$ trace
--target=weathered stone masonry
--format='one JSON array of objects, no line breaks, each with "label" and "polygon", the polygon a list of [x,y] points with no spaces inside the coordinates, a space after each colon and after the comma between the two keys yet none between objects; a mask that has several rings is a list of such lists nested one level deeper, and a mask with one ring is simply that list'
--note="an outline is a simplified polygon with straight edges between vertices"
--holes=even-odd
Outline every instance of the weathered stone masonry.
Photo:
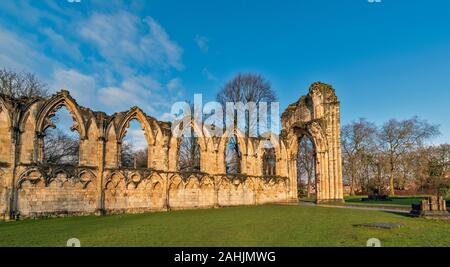
[{"label": "weathered stone masonry", "polygon": [[[310,87],[309,94],[287,108],[282,117],[282,132],[279,139],[244,138],[242,134],[235,132],[242,152],[241,169],[242,174],[236,175],[225,174],[225,151],[228,137],[207,137],[205,128],[195,126],[201,153],[200,172],[182,173],[177,170],[177,162],[180,140],[172,136],[170,123],[158,121],[135,107],[128,111],[109,115],[79,106],[67,91],[61,91],[48,99],[38,98],[13,99],[0,95],[0,216],[4,219],[27,218],[61,215],[80,215],[130,212],[164,211],[176,209],[216,207],[238,205],[256,205],[265,203],[293,201],[297,200],[297,167],[298,139],[305,135],[311,138],[316,149],[317,202],[343,200],[340,140],[340,126],[339,103],[333,89],[326,84],[316,83]],[[66,107],[75,120],[74,129],[80,133],[79,166],[56,166],[43,164],[44,137],[45,129],[51,125],[49,118],[62,106]],[[142,124],[148,143],[148,169],[127,169],[120,166],[121,143],[130,121],[136,119]],[[265,177],[262,171],[263,143],[270,141],[274,145],[276,157],[276,176]]]}]

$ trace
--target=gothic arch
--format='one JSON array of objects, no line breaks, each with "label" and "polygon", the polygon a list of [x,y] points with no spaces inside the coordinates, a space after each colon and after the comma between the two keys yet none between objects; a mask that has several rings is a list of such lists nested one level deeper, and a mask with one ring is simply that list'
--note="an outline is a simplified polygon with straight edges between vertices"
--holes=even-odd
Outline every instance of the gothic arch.
[{"label": "gothic arch", "polygon": [[287,160],[287,154],[286,147],[283,141],[280,136],[273,133],[269,133],[271,134],[267,137],[259,140],[257,150],[257,155],[259,164],[258,168],[262,171],[263,165],[262,167],[263,158],[266,152],[266,148],[271,144],[274,150],[275,160],[275,173],[279,176],[285,174],[283,171],[283,165],[282,167],[283,162]]},{"label": "gothic arch", "polygon": [[[202,160],[205,156],[205,153],[207,149],[207,141],[204,136],[203,132],[200,126],[194,121],[192,121],[189,126],[189,128],[193,131],[190,133],[194,135],[190,137],[195,138],[195,144],[198,145],[199,161],[199,165],[200,171],[202,168]],[[182,144],[186,141],[185,138],[189,138],[189,137],[185,137],[183,132],[182,136],[177,136],[173,135],[172,138],[172,143],[176,144],[176,169],[179,170],[179,166],[181,153]]]},{"label": "gothic arch", "polygon": [[222,137],[221,137],[217,147],[218,155],[218,164],[223,166],[222,169],[225,174],[226,172],[226,153],[227,147],[229,143],[229,139],[233,135],[235,136],[240,149],[241,154],[240,165],[240,169],[241,173],[247,173],[246,158],[248,154],[247,143],[248,138],[245,138],[244,134],[237,129],[231,134],[231,135],[227,130]]},{"label": "gothic arch", "polygon": [[26,170],[21,173],[18,180],[17,181],[17,188],[20,189],[21,189],[23,183],[27,181],[32,182],[30,183],[35,184],[40,181],[41,182],[45,183],[46,181],[45,176],[41,170],[37,167],[33,167]]},{"label": "gothic arch", "polygon": [[213,189],[214,187],[214,181],[210,176],[206,175],[201,179],[200,186],[200,188],[205,188],[203,187],[207,186],[205,187],[212,186]]},{"label": "gothic arch", "polygon": [[96,135],[96,137],[99,137],[101,135],[100,132],[97,122],[93,114],[92,116],[91,114],[90,119],[87,120],[86,129],[87,138],[89,139],[89,133],[92,133]]},{"label": "gothic arch", "polygon": [[52,125],[52,124],[49,120],[55,113],[57,111],[64,106],[69,112],[72,116],[75,123],[74,128],[78,131],[80,135],[80,139],[84,139],[87,137],[85,123],[83,117],[77,104],[67,91],[61,91],[50,99],[46,101],[39,111],[37,115],[36,130],[39,133],[44,133],[46,129]]},{"label": "gothic arch", "polygon": [[156,173],[154,173],[149,176],[148,181],[152,186],[152,188],[158,183],[160,183],[163,187],[165,183],[163,178],[158,174]]},{"label": "gothic arch", "polygon": [[137,107],[134,107],[121,119],[119,123],[117,128],[118,132],[117,137],[118,141],[122,141],[126,134],[127,129],[129,125],[132,120],[138,120],[141,125],[148,143],[150,145],[154,144],[155,140],[154,135],[151,124],[149,122],[146,115],[142,112],[142,110]]},{"label": "gothic arch", "polygon": [[[290,181],[290,198],[297,198],[297,167],[298,145],[299,138],[306,136],[310,139],[313,145],[315,152],[316,196],[316,202],[331,201],[343,201],[342,167],[340,141],[340,117],[339,102],[336,96],[334,89],[329,85],[321,83],[314,83],[310,88],[309,93],[306,97],[302,97],[298,102],[290,105],[282,115],[283,133],[283,138],[288,143],[287,148],[287,173]],[[311,107],[313,114],[311,117],[298,115],[306,107]]]},{"label": "gothic arch", "polygon": [[[244,134],[238,130],[236,129],[231,135],[235,135],[237,139],[239,145],[243,154],[247,154],[248,153],[247,148],[247,141],[246,143],[247,138],[245,138]],[[228,131],[225,131],[225,132],[221,138],[218,147],[218,149],[220,153],[225,152],[226,146],[228,143],[228,138],[230,138],[230,134]]]},{"label": "gothic arch", "polygon": [[4,114],[6,118],[7,123],[6,127],[11,128],[12,128],[12,113],[10,109],[7,106],[5,102],[1,96],[0,99],[0,114]]},{"label": "gothic arch", "polygon": [[[116,188],[119,184],[123,183],[124,187],[126,184],[126,178],[125,174],[121,171],[114,171],[116,172],[112,172],[108,175],[107,176],[104,183],[104,188],[106,191],[111,183],[114,188]],[[118,181],[113,179],[116,177],[118,177]],[[112,184],[113,183],[114,183],[116,184]]]},{"label": "gothic arch", "polygon": [[27,119],[31,116],[33,119],[34,124],[33,127],[36,127],[37,115],[38,111],[41,109],[40,105],[45,100],[39,99],[41,98],[36,98],[31,101],[24,106],[22,110],[18,111],[17,117],[12,115],[12,120],[11,122],[13,127],[17,127],[21,132],[25,132],[25,124]]}]

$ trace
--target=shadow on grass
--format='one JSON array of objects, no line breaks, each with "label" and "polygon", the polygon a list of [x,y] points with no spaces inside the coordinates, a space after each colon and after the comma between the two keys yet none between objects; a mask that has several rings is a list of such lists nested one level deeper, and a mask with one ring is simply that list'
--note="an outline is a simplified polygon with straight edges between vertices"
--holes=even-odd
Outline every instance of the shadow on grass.
[{"label": "shadow on grass", "polygon": [[383,211],[383,212],[391,214],[399,215],[403,217],[410,218],[416,218],[418,217],[410,213],[401,212],[391,211]]}]

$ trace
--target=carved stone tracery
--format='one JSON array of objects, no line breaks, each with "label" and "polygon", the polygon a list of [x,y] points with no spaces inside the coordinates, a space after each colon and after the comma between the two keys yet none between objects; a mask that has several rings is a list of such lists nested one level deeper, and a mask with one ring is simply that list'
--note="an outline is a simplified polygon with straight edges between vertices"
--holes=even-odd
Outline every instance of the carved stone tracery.
[{"label": "carved stone tracery", "polygon": [[[0,213],[4,218],[35,217],[64,214],[81,214],[152,211],[228,205],[252,205],[264,203],[297,200],[296,157],[299,137],[306,135],[313,141],[317,155],[316,165],[318,185],[317,202],[343,200],[340,145],[339,103],[332,87],[318,82],[311,86],[309,94],[287,108],[281,118],[283,127],[281,135],[273,135],[262,138],[247,138],[238,131],[234,132],[241,150],[241,174],[225,174],[225,150],[228,138],[228,133],[221,137],[212,136],[210,128],[193,123],[192,127],[197,136],[197,141],[200,147],[200,172],[178,173],[177,166],[180,139],[171,133],[171,123],[159,121],[147,115],[137,107],[110,115],[79,106],[67,91],[62,91],[49,98],[12,99],[0,94],[0,142],[4,142],[0,151],[0,178],[8,190],[8,198],[0,199]],[[43,134],[48,127],[54,127],[51,118],[63,106],[71,113],[74,123],[72,129],[80,133],[80,166],[55,166],[42,164]],[[119,163],[121,142],[132,119],[140,122],[149,146],[148,169],[123,169]],[[267,144],[274,148],[275,165],[269,176],[263,174],[263,160]]]}]

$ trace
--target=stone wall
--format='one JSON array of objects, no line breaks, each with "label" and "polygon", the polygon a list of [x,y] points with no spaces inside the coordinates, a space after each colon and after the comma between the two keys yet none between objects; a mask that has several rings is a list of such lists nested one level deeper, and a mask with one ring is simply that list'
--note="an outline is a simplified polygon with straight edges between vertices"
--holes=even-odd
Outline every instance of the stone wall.
[{"label": "stone wall", "polygon": [[[200,172],[184,173],[178,171],[177,164],[180,140],[171,133],[172,123],[158,121],[135,106],[128,111],[109,115],[79,106],[67,91],[62,91],[49,98],[29,98],[13,99],[0,94],[0,216],[7,219],[53,216],[58,215],[78,215],[140,212],[242,205],[257,205],[267,203],[293,201],[297,200],[297,166],[294,161],[297,151],[297,138],[306,134],[312,138],[319,159],[316,164],[318,189],[317,201],[343,200],[340,149],[339,103],[333,89],[328,85],[317,83],[310,87],[309,94],[287,108],[282,117],[283,130],[280,136],[273,135],[266,138],[246,138],[237,129],[235,133],[242,153],[240,165],[241,173],[237,175],[225,174],[225,152],[228,136],[212,137],[204,125],[193,125],[200,149]],[[72,114],[75,123],[73,127],[80,135],[79,166],[51,166],[43,161],[45,130],[52,125],[49,118],[63,105]],[[142,124],[148,144],[148,169],[127,169],[122,167],[119,162],[122,139],[131,120],[137,120]],[[262,164],[266,142],[272,143],[275,151],[275,176],[264,176]]]}]

